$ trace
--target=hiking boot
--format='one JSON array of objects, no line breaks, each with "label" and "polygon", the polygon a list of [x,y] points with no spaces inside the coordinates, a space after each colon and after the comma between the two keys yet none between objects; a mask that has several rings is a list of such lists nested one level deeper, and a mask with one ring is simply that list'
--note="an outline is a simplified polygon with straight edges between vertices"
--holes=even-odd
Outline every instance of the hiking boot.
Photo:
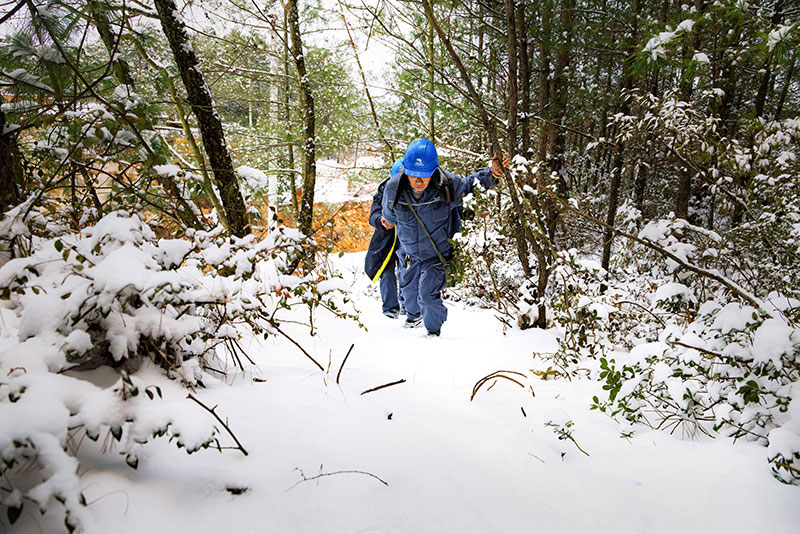
[{"label": "hiking boot", "polygon": [[428,331],[425,337],[429,339],[431,338],[435,338],[440,336],[440,330],[438,330],[434,332]]},{"label": "hiking boot", "polygon": [[395,310],[393,311],[387,311],[382,313],[387,317],[391,319],[395,319],[399,316],[399,312]]},{"label": "hiking boot", "polygon": [[403,323],[403,328],[415,328],[419,327],[422,323],[423,320],[421,316],[415,319],[407,318],[404,324]]}]

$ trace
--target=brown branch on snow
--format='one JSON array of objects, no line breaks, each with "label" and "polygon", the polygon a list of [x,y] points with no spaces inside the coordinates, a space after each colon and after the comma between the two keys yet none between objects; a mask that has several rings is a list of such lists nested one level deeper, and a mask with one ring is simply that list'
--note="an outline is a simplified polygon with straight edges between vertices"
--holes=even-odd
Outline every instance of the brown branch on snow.
[{"label": "brown branch on snow", "polygon": [[346,362],[354,346],[352,343],[344,359],[341,364],[336,377],[336,384],[339,384],[339,381],[341,373]]},{"label": "brown branch on snow", "polygon": [[587,457],[590,456],[586,451],[582,449],[575,439],[571,436],[568,436],[568,439],[570,439],[578,449],[581,452],[587,456]]},{"label": "brown branch on snow", "polygon": [[472,401],[481,387],[490,380],[498,378],[502,378],[511,381],[524,388],[524,385],[515,379],[505,375],[508,374],[512,374],[527,378],[525,374],[516,371],[498,370],[478,380],[473,389],[470,401]]},{"label": "brown branch on snow", "polygon": [[270,324],[276,331],[282,335],[291,342],[302,351],[304,355],[312,361],[321,371],[325,371],[324,367],[315,359],[296,341],[283,331],[277,326],[277,322],[269,318],[268,320]]},{"label": "brown branch on snow", "polygon": [[300,473],[302,479],[285,491],[287,493],[303,482],[314,480],[318,480],[323,477],[344,474],[362,474],[374,478],[386,486],[389,486],[388,482],[373,474],[368,472],[357,470],[344,470],[326,473],[321,473],[312,477],[306,477],[302,471],[302,470],[297,469]]},{"label": "brown branch on snow", "polygon": [[364,391],[360,394],[362,395],[395,385],[401,384],[406,382],[405,378],[400,380],[381,385]]},{"label": "brown branch on snow", "polygon": [[218,406],[214,406],[214,408],[210,408],[203,403],[193,395],[189,394],[187,398],[192,400],[214,416],[225,429],[233,439],[237,445],[236,449],[237,447],[246,457],[248,453],[244,448],[235,435],[231,430],[227,424],[223,421],[215,411]]}]

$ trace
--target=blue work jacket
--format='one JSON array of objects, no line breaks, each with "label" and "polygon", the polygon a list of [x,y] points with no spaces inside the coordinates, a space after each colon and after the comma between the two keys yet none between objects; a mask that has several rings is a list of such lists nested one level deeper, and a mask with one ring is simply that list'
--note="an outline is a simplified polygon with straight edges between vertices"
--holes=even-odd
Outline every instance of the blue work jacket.
[{"label": "blue work jacket", "polygon": [[[460,212],[464,196],[472,192],[476,183],[480,182],[487,189],[499,182],[492,177],[489,167],[465,178],[441,169],[435,171],[428,186],[419,200],[414,198],[407,177],[403,174],[392,177],[386,185],[382,205],[382,216],[389,222],[396,225],[401,253],[412,256],[422,261],[438,257],[430,240],[409,207],[404,194],[405,190],[414,208],[430,234],[440,253],[446,258],[452,253],[452,244],[448,241],[460,228]],[[451,185],[450,195],[445,191],[448,181]],[[447,196],[452,196],[448,202]]]}]

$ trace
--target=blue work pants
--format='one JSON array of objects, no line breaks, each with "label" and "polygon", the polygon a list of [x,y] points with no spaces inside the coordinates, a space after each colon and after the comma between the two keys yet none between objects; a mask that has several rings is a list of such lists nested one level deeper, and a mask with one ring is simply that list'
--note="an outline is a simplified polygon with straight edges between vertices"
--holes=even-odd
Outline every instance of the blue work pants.
[{"label": "blue work pants", "polygon": [[380,291],[382,302],[382,313],[395,313],[399,311],[403,303],[403,295],[401,290],[398,295],[398,285],[396,269],[398,273],[402,270],[397,258],[396,253],[389,261],[380,277],[379,282]]},{"label": "blue work pants", "polygon": [[403,268],[400,274],[400,288],[404,297],[407,314],[407,320],[412,320],[422,316],[424,324],[428,332],[438,332],[447,318],[447,309],[441,300],[441,293],[445,285],[445,270],[438,258],[433,258],[421,261],[414,257],[401,253],[400,256],[409,259],[405,260]]}]

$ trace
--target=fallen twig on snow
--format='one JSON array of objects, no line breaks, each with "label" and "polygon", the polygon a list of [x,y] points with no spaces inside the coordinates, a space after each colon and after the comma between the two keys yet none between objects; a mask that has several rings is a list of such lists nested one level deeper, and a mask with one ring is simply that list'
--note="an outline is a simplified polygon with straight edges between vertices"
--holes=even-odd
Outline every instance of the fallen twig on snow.
[{"label": "fallen twig on snow", "polygon": [[526,378],[527,378],[525,374],[516,371],[498,370],[484,377],[477,382],[474,387],[470,399],[472,401],[481,387],[487,382],[496,378],[503,378],[511,381],[524,388],[524,385],[517,380],[502,373],[513,374]]},{"label": "fallen twig on snow", "polygon": [[369,389],[362,392],[361,395],[379,390],[385,388],[395,385],[397,385],[406,382],[405,378],[400,380],[396,381],[378,386],[374,388]]},{"label": "fallen twig on snow", "polygon": [[321,371],[325,371],[324,367],[305,350],[299,343],[289,336],[278,327],[276,322],[270,321],[271,326],[278,332],[300,349],[306,357],[310,359]]},{"label": "fallen twig on snow", "polygon": [[572,441],[574,445],[578,448],[578,450],[584,454],[588,457],[590,456],[590,454],[581,448],[579,444],[577,442],[572,436],[568,436],[568,439]]},{"label": "fallen twig on snow", "polygon": [[344,359],[341,364],[337,374],[336,381],[338,385],[341,373],[346,362],[354,346],[352,343]]},{"label": "fallen twig on snow", "polygon": [[344,470],[326,473],[321,473],[312,477],[306,477],[301,469],[296,469],[301,475],[302,479],[285,491],[287,493],[303,482],[314,480],[317,480],[323,477],[344,474],[362,474],[374,478],[386,486],[389,486],[388,482],[373,474],[368,472],[356,470]]}]

